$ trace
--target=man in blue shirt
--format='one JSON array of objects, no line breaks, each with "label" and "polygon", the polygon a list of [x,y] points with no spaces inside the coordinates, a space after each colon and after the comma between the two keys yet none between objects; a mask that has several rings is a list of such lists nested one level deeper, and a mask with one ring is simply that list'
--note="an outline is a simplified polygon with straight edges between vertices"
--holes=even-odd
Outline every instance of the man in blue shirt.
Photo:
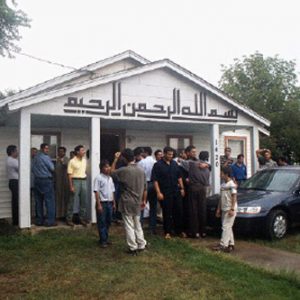
[{"label": "man in blue shirt", "polygon": [[245,164],[244,163],[244,156],[243,154],[239,154],[237,157],[237,162],[235,163],[231,166],[232,172],[232,176],[235,180],[237,182],[238,186],[244,181],[247,179],[247,168]]},{"label": "man in blue shirt", "polygon": [[[34,157],[32,165],[32,171],[34,175],[34,191],[36,207],[36,217],[35,224],[38,226],[47,225],[45,226],[56,226],[55,219],[55,203],[54,190],[53,179],[54,165],[49,156],[49,144],[43,143],[40,147],[40,152]],[[44,199],[47,211],[48,220],[46,224],[44,222],[43,203]]]}]

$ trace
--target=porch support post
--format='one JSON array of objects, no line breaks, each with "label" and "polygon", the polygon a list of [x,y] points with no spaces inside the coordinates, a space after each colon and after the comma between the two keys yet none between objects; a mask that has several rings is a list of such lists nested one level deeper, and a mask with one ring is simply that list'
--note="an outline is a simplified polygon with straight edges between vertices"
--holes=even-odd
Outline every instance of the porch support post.
[{"label": "porch support post", "polygon": [[96,217],[95,200],[93,188],[93,185],[95,177],[99,174],[100,152],[100,128],[101,130],[100,122],[100,118],[93,117],[91,118],[90,131],[90,139],[91,149],[90,153],[91,167],[91,184],[90,188],[91,192],[91,219],[92,223],[96,223]]},{"label": "porch support post", "polygon": [[257,127],[252,127],[251,130],[251,160],[252,176],[258,169],[258,163],[256,155],[256,150],[259,149],[259,132]]},{"label": "porch support post", "polygon": [[211,156],[212,176],[212,188],[213,194],[220,193],[220,167],[219,146],[219,125],[217,124],[212,124],[211,127]]},{"label": "porch support post", "polygon": [[31,228],[31,204],[30,189],[31,167],[30,151],[31,143],[30,144],[31,137],[31,115],[27,110],[22,109],[20,113],[19,132],[19,228]]}]

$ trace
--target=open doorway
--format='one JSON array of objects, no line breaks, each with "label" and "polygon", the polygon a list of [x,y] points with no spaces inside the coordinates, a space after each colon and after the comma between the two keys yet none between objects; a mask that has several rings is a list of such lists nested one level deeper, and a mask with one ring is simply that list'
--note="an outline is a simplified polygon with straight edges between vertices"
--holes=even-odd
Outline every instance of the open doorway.
[{"label": "open doorway", "polygon": [[101,132],[101,147],[100,145],[101,160],[106,159],[110,162],[110,164],[113,162],[114,158],[114,154],[119,151],[122,151],[125,147],[125,131],[123,130],[105,130]]}]

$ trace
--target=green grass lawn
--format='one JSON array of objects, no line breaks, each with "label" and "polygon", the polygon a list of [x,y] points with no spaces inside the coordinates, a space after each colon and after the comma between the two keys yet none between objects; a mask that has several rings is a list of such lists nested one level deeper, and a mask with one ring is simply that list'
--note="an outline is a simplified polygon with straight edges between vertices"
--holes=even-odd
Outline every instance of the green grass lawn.
[{"label": "green grass lawn", "polygon": [[253,268],[235,261],[229,255],[212,253],[204,249],[195,249],[186,241],[178,239],[167,241],[160,237],[152,237],[148,239],[151,244],[149,250],[136,257],[130,256],[124,252],[126,248],[123,233],[120,228],[114,227],[112,237],[113,245],[105,250],[98,247],[96,229],[80,230],[53,230],[45,231],[33,236],[22,234],[6,236],[0,236],[0,299],[109,299],[284,299],[300,299],[300,282],[291,275],[278,275]]}]

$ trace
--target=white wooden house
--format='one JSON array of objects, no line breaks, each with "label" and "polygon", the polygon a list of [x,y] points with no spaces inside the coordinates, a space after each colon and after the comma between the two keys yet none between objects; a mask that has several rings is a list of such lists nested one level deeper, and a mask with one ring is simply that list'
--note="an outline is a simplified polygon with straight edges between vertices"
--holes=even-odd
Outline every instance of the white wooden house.
[{"label": "white wooden house", "polygon": [[[92,64],[75,71],[39,84],[0,101],[0,218],[9,218],[11,214],[11,201],[5,169],[6,146],[10,144],[18,144],[20,153],[19,160],[20,168],[19,173],[20,207],[19,211],[20,228],[27,228],[31,226],[30,183],[30,149],[33,145],[38,148],[40,143],[47,142],[51,145],[53,158],[57,146],[63,145],[70,151],[78,144],[84,144],[90,151],[90,167],[89,174],[91,181],[97,175],[100,158],[108,157],[123,147],[150,146],[155,150],[166,145],[179,149],[191,144],[195,145],[198,150],[209,150],[212,164],[212,182],[213,192],[219,192],[220,176],[219,156],[224,152],[224,146],[231,146],[234,155],[244,153],[250,176],[256,169],[255,150],[259,148],[259,133],[269,134],[267,128],[271,123],[252,110],[238,103],[211,84],[168,59],[151,62],[132,51],[127,51],[112,57]],[[94,200],[91,196],[90,203],[91,220],[95,223]]]}]

